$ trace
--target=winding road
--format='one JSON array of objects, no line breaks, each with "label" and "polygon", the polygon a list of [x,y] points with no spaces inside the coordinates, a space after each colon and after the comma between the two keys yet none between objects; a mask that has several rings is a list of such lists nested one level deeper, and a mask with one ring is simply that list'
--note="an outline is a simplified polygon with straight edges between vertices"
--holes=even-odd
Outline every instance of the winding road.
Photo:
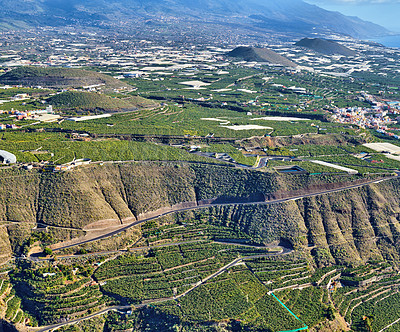
[{"label": "winding road", "polygon": [[292,252],[294,250],[281,246],[281,251],[273,253],[257,255],[248,256],[237,258],[231,262],[224,266],[216,272],[205,278],[197,283],[191,288],[183,293],[173,297],[161,299],[157,299],[153,301],[141,304],[129,306],[116,306],[110,307],[89,315],[77,319],[62,323],[56,324],[50,326],[42,327],[39,329],[31,329],[31,331],[43,332],[50,331],[54,331],[64,326],[69,325],[73,325],[85,320],[90,319],[95,317],[106,313],[110,311],[125,311],[132,310],[133,307],[137,309],[142,308],[150,304],[154,304],[172,300],[176,300],[186,295],[192,291],[205,283],[209,280],[218,276],[226,271],[230,268],[248,259],[267,257],[282,255],[286,255]]},{"label": "winding road", "polygon": [[218,203],[198,204],[198,205],[185,208],[178,208],[147,218],[136,221],[118,229],[110,232],[103,235],[69,245],[59,247],[53,250],[53,252],[57,252],[61,250],[77,246],[96,241],[116,235],[131,228],[152,220],[175,213],[183,212],[219,206],[228,206],[267,205],[278,204],[296,200],[311,197],[332,193],[358,188],[369,185],[391,180],[398,177],[400,173],[395,173],[396,175],[388,177],[356,184],[352,184],[339,188],[326,190],[322,190],[310,193],[279,199],[273,199],[266,201],[237,202]]},{"label": "winding road", "polygon": [[[258,204],[262,205],[277,204],[304,198],[310,197],[353,189],[390,180],[398,177],[398,173],[394,176],[373,180],[362,183],[349,185],[339,188],[319,191],[291,197],[279,199],[274,199],[267,201],[260,201],[236,203],[217,203],[203,204],[192,207],[184,208],[179,208],[131,223],[120,229],[92,239],[56,249],[53,251],[57,251],[86,243],[95,241],[115,235],[124,231],[130,228],[160,217],[174,213],[218,206],[245,205],[251,205]],[[63,326],[75,324],[80,322],[106,313],[110,311],[125,311],[130,310],[133,308],[141,308],[150,304],[160,303],[169,300],[176,300],[186,295],[209,280],[218,276],[234,266],[241,263],[246,259],[284,255],[291,253],[294,250],[280,246],[281,251],[277,252],[259,255],[248,256],[237,258],[221,268],[216,272],[205,278],[183,293],[173,297],[165,299],[157,299],[147,303],[130,306],[116,306],[110,307],[84,317],[62,323],[40,328],[41,329],[32,329],[32,331],[44,332],[47,331],[53,331]],[[395,321],[393,324],[397,323],[399,321]]]}]

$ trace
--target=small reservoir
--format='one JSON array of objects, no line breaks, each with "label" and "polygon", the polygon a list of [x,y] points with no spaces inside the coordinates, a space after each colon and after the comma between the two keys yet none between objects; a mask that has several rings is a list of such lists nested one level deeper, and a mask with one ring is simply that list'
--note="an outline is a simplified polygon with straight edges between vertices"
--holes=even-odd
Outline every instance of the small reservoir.
[{"label": "small reservoir", "polygon": [[303,174],[307,174],[308,172],[304,169],[299,166],[295,165],[293,166],[280,166],[274,167],[275,170],[280,173],[290,173]]}]

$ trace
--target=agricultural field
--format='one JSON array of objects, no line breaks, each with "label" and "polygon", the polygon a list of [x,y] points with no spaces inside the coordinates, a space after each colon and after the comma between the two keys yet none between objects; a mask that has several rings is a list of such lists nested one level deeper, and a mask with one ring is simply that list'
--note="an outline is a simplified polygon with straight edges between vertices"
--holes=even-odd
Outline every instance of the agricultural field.
[{"label": "agricultural field", "polygon": [[[288,329],[300,328],[305,325],[298,317],[294,317],[280,302],[269,293],[269,287],[266,282],[261,282],[258,275],[253,270],[248,268],[249,263],[237,265],[218,275],[208,280],[207,278],[238,256],[249,255],[249,251],[242,252],[239,247],[208,243],[200,243],[173,246],[152,250],[149,258],[137,258],[133,256],[122,256],[115,260],[104,264],[95,272],[95,278],[99,280],[103,290],[108,294],[115,294],[119,297],[127,299],[131,303],[166,301],[155,306],[158,310],[177,317],[184,322],[218,321],[229,318],[234,318],[242,321],[245,325],[258,327],[268,331],[276,331],[283,328]],[[308,323],[313,326],[326,319],[326,314],[324,310],[317,316],[308,317]],[[316,288],[314,296],[316,301],[321,298],[323,291]],[[270,266],[274,266],[274,262],[279,266],[283,266],[283,262],[270,261]],[[293,307],[299,312],[300,303],[296,302],[299,307]],[[278,292],[278,297],[283,296],[284,292]],[[262,252],[258,251],[256,256],[260,256]],[[305,293],[304,298],[309,294]]]},{"label": "agricultural field", "polygon": [[[143,310],[157,310],[156,317],[170,320],[184,324],[200,323],[204,321],[221,321],[227,319],[235,319],[247,326],[253,326],[268,331],[275,331],[283,326],[287,329],[302,328],[305,317],[294,316],[293,312],[299,313],[297,306],[290,309],[292,313],[276,299],[281,298],[286,303],[285,293],[278,291],[275,297],[268,292],[272,289],[269,281],[273,281],[274,286],[282,283],[275,281],[279,274],[263,275],[258,271],[265,266],[286,269],[298,269],[313,274],[306,261],[291,256],[288,262],[279,259],[280,248],[265,247],[261,244],[255,244],[245,233],[235,232],[226,227],[214,226],[188,220],[183,222],[161,226],[153,223],[143,225],[142,229],[145,245],[141,251],[132,251],[141,246],[140,241],[130,248],[131,253],[122,253],[101,258],[87,257],[52,262],[32,263],[17,262],[9,281],[1,281],[0,299],[6,302],[6,318],[16,323],[22,321],[31,326],[55,324],[70,319],[75,319],[111,306],[145,306],[149,309],[140,309],[125,322],[126,326],[130,326],[130,320]],[[114,314],[105,314],[105,324],[114,324],[122,318]],[[321,312],[317,318],[309,318],[306,324],[315,325],[325,319],[325,312]],[[293,283],[297,281],[294,274],[287,279],[293,278]],[[315,297],[322,293],[315,290]]]},{"label": "agricultural field", "polygon": [[[144,79],[132,79],[125,81],[136,87],[139,94],[147,98],[170,100],[186,100],[200,102],[206,102],[212,104],[225,103],[229,106],[252,110],[260,109],[269,111],[296,112],[300,110],[311,114],[316,112],[322,114],[321,109],[330,107],[333,98],[337,107],[360,106],[368,105],[358,101],[349,91],[358,91],[363,85],[343,79],[336,79],[328,77],[322,78],[307,72],[288,73],[272,68],[263,67],[259,69],[243,68],[232,66],[223,73],[201,72],[192,73],[190,79],[208,84],[196,89],[185,87],[180,83],[185,82],[185,74],[171,75],[160,78],[157,74],[150,74]],[[297,95],[284,87],[296,86],[306,89],[308,95]],[[348,86],[348,91],[344,90],[342,86]]]},{"label": "agricultural field", "polygon": [[[246,233],[232,229],[228,227],[213,225],[199,219],[180,221],[176,224],[168,225],[155,228],[156,227],[149,222],[142,226],[142,234],[143,240],[146,245],[153,245],[163,243],[186,241],[192,241],[209,240],[223,242],[241,243],[255,245],[263,245],[256,242]],[[143,245],[140,241],[136,246]]]},{"label": "agricultural field", "polygon": [[[1,223],[0,318],[19,327],[35,327],[61,324],[60,331],[95,332],[127,330],[150,331],[260,331],[273,332],[353,330],[363,332],[398,331],[400,322],[388,327],[400,317],[400,278],[398,274],[399,184],[400,157],[368,149],[364,143],[390,142],[399,146],[397,116],[399,75],[387,77],[376,72],[387,72],[387,60],[378,57],[367,73],[338,68],[343,59],[322,57],[323,61],[311,71],[247,64],[224,58],[222,51],[209,51],[205,61],[192,59],[192,50],[185,54],[188,66],[151,59],[154,45],[146,46],[148,55],[118,40],[104,43],[101,66],[77,59],[77,68],[44,66],[9,68],[0,77],[1,84],[11,84],[0,89],[0,149],[15,154],[18,163],[0,166],[2,185],[0,208]],[[23,112],[42,109],[53,105],[55,118],[48,120]],[[128,64],[119,66],[108,50],[118,44]],[[372,126],[348,120],[363,109],[370,115]],[[302,64],[307,65],[304,50],[294,54]],[[328,62],[333,67],[331,74],[323,72]],[[385,104],[380,111],[373,110],[375,104]],[[349,168],[359,173],[347,172],[334,166]],[[68,167],[69,172],[50,174]],[[66,48],[69,57],[73,43]],[[385,123],[383,132],[377,123]]]},{"label": "agricultural field", "polygon": [[3,134],[0,143],[0,148],[8,151],[16,155],[18,161],[22,163],[36,162],[49,162],[53,164],[62,164],[71,162],[75,159],[87,158],[93,161],[139,161],[143,160],[154,161],[160,160],[171,161],[190,161],[199,162],[220,163],[217,161],[212,161],[207,158],[191,154],[184,150],[178,148],[146,142],[136,142],[114,139],[109,139],[86,141],[74,140],[70,135],[53,133],[28,133],[8,132]]},{"label": "agricultural field", "polygon": [[[382,155],[374,153],[361,145],[368,141],[379,141],[374,132],[361,129],[351,125],[329,122],[329,111],[341,105],[332,105],[332,100],[350,106],[368,107],[352,95],[364,85],[356,81],[323,77],[324,88],[321,89],[320,78],[310,73],[300,72],[292,73],[269,67],[247,68],[232,64],[226,70],[219,72],[204,70],[189,73],[183,69],[163,77],[156,73],[150,72],[143,77],[118,80],[106,78],[118,87],[129,86],[127,90],[105,90],[96,92],[76,91],[59,93],[57,86],[50,89],[26,88],[12,88],[1,91],[0,98],[8,99],[19,94],[26,94],[30,97],[27,101],[8,102],[3,105],[24,106],[21,110],[44,108],[53,100],[56,113],[62,117],[56,122],[49,123],[32,120],[17,121],[5,113],[0,115],[0,123],[16,125],[20,129],[7,129],[1,133],[0,148],[15,154],[20,163],[45,162],[52,164],[64,164],[77,159],[87,158],[93,161],[124,161],[131,160],[168,161],[172,160],[208,163],[224,163],[224,161],[190,153],[193,146],[206,153],[227,153],[236,163],[255,167],[258,156],[283,156],[304,159],[297,164],[310,173],[336,173],[336,169],[309,163],[310,158],[343,165],[351,165],[362,174],[369,173],[385,173],[399,168],[399,162]],[[123,113],[118,110],[109,117],[77,122],[65,120],[70,116],[78,114],[98,114],[113,108],[113,98],[117,107],[125,108]],[[297,94],[286,88],[294,86],[304,88],[309,92],[305,95]],[[73,70],[67,73],[79,81],[85,71]],[[266,165],[272,172],[275,166],[287,165],[273,159]],[[364,152],[369,153],[371,158],[362,160],[353,156]],[[61,75],[57,70],[47,72],[42,70],[39,75]],[[318,142],[320,136],[326,140],[323,144],[313,143],[314,136]],[[82,104],[89,105],[94,111],[84,111]],[[103,75],[94,73],[92,79],[103,79]],[[129,110],[130,103],[140,105],[134,110]],[[283,145],[273,141],[287,139]],[[258,142],[251,148],[250,140]],[[380,163],[372,165],[371,159]],[[97,101],[104,106],[96,106]],[[330,139],[333,143],[327,144]]]},{"label": "agricultural field", "polygon": [[[24,310],[28,312],[35,318],[30,324],[34,326],[38,324],[43,325],[49,325],[60,321],[60,319],[70,319],[80,317],[88,313],[96,311],[116,301],[110,298],[101,293],[98,285],[94,284],[90,276],[93,269],[89,266],[79,268],[65,265],[59,265],[55,268],[47,267],[26,271],[26,267],[21,266],[15,270],[12,279],[16,293],[23,294],[22,301]],[[15,296],[14,303],[7,303],[7,311],[15,312],[15,308],[21,304],[21,299]]]},{"label": "agricultural field", "polygon": [[[354,268],[342,266],[317,267],[309,255],[278,246],[268,246],[256,242],[246,233],[210,222],[208,218],[186,219],[181,216],[178,221],[148,222],[141,226],[141,239],[130,245],[129,249],[98,257],[82,251],[74,255],[37,263],[20,261],[15,266],[9,280],[0,280],[0,301],[6,302],[5,317],[9,320],[33,326],[54,324],[69,319],[76,319],[104,309],[117,306],[121,312],[103,313],[101,322],[107,326],[124,326],[128,328],[154,320],[156,326],[169,326],[175,324],[182,326],[201,325],[206,322],[216,324],[228,321],[242,327],[274,332],[316,327],[336,322],[336,309],[356,331],[364,331],[365,322],[364,316],[371,317],[373,331],[378,331],[389,324],[398,311],[395,305],[388,311],[383,308],[397,301],[399,276],[388,263],[376,262]],[[127,307],[133,309],[132,314],[126,314]]]},{"label": "agricultural field", "polygon": [[399,278],[390,265],[386,263],[381,263],[377,265],[368,265],[363,267],[352,269],[345,269],[340,280],[342,287],[333,289],[331,297],[335,306],[354,330],[361,331],[379,331],[383,328],[394,322],[398,316],[398,306]]},{"label": "agricultural field", "polygon": [[[246,115],[246,113],[227,109],[213,107],[207,108],[190,103],[183,105],[168,104],[155,109],[140,110],[121,114],[116,114],[108,118],[82,122],[65,121],[60,124],[45,124],[44,128],[56,128],[84,132],[103,134],[172,135],[188,135],[205,137],[211,133],[220,138],[243,138],[268,135],[281,136],[302,134],[318,132],[317,127],[311,126],[312,120],[294,122],[265,120],[261,117]],[[314,124],[324,125],[328,127],[330,132],[342,132],[351,131],[343,126],[322,122],[316,119]],[[240,131],[238,126],[249,126]],[[37,125],[29,128],[38,127]]]}]

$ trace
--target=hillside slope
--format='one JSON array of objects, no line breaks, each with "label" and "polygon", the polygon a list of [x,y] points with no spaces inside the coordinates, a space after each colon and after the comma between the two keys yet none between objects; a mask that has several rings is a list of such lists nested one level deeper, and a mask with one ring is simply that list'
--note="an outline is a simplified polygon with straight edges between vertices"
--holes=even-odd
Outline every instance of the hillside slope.
[{"label": "hillside slope", "polygon": [[28,67],[20,67],[0,76],[0,84],[12,85],[35,86],[41,86],[47,88],[75,88],[95,85],[99,85],[104,89],[116,89],[126,87],[127,85],[112,77],[100,73],[80,69],[64,68],[50,68]]},{"label": "hillside slope", "polygon": [[91,110],[98,109],[106,111],[130,110],[142,107],[157,106],[154,102],[141,97],[132,97],[128,99],[112,98],[110,96],[103,94],[87,92],[69,91],[71,92],[64,92],[49,98],[48,103],[54,106],[58,109],[74,109]]},{"label": "hillside slope", "polygon": [[[136,220],[141,214],[180,203],[219,197],[219,202],[248,201],[279,192],[303,189],[328,183],[355,180],[351,177],[280,175],[274,173],[254,172],[222,167],[151,163],[140,163],[117,166],[95,166],[78,169],[72,172],[53,174],[21,171],[3,170],[0,186],[5,189],[0,192],[0,220],[20,222],[8,227],[12,247],[16,248],[15,240],[21,241],[21,234],[16,240],[9,231],[16,232],[15,228],[28,222],[79,229],[101,220],[112,220],[119,223]],[[400,234],[400,192],[399,179],[332,194],[296,200],[280,204],[218,207],[191,212],[193,217],[210,218],[210,222],[219,222],[238,230],[243,230],[254,238],[265,242],[284,241],[297,248],[311,250],[319,264],[342,263],[359,263],[378,258],[385,258],[400,263],[398,238]],[[9,247],[8,240],[2,239],[3,247]]]},{"label": "hillside slope", "polygon": [[186,24],[195,22],[203,26],[205,30],[212,30],[215,23],[221,26],[228,25],[243,28],[248,32],[261,29],[264,33],[274,31],[301,34],[308,34],[314,32],[333,32],[349,34],[355,37],[362,37],[387,34],[387,30],[380,26],[354,17],[349,17],[336,12],[328,11],[300,0],[276,0],[272,1],[254,0],[249,1],[241,0],[233,2],[225,0],[212,1],[208,0],[156,0],[142,1],[114,0],[110,1],[100,0],[85,1],[79,0],[67,1],[41,0],[19,1],[1,0],[0,27],[6,30],[17,27],[49,25],[55,26],[74,25],[105,27],[112,25],[114,29],[121,29],[121,26],[137,29],[138,23],[146,29],[146,21],[168,27],[171,21],[165,21],[159,17],[176,19],[175,27],[183,28]]},{"label": "hillside slope", "polygon": [[308,198],[276,205],[215,208],[210,212],[215,218],[223,220],[221,224],[234,225],[239,229],[251,234],[255,238],[263,239],[267,242],[278,240],[288,241],[296,248],[308,248],[311,252],[320,266],[331,264],[351,264],[384,259],[398,263],[400,262],[400,254],[399,237],[400,233],[399,206],[400,201],[399,180],[392,181],[351,190]]},{"label": "hillside slope", "polygon": [[[48,225],[81,228],[93,222],[103,219],[122,220],[126,218],[136,218],[141,214],[178,203],[217,198],[221,201],[235,201],[258,197],[265,197],[277,192],[303,189],[313,185],[323,184],[327,182],[340,182],[347,181],[353,177],[300,176],[282,175],[275,173],[256,172],[228,167],[167,163],[138,162],[133,164],[94,166],[76,169],[72,172],[51,173],[35,171],[29,172],[22,170],[3,170],[0,185],[4,189],[0,193],[0,221],[40,222]],[[13,197],[18,197],[18,202],[14,201]]]},{"label": "hillside slope", "polygon": [[246,47],[238,47],[226,54],[228,55],[226,56],[238,58],[251,62],[257,62],[268,63],[274,65],[279,65],[289,67],[296,67],[296,64],[290,60],[271,50],[266,48]]},{"label": "hillside slope", "polygon": [[328,55],[333,55],[354,56],[358,53],[336,42],[319,38],[305,38],[295,43],[296,46],[302,47],[316,51],[316,52]]}]

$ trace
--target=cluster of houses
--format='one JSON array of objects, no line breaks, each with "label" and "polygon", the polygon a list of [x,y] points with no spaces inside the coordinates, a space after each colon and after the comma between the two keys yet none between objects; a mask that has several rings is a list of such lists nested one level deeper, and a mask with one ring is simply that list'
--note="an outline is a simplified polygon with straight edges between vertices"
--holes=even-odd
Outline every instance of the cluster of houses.
[{"label": "cluster of houses", "polygon": [[64,164],[60,165],[47,165],[43,168],[41,169],[45,172],[53,172],[53,173],[69,171],[79,166],[88,165],[91,163],[91,159],[85,158],[83,159],[76,159],[69,163]]},{"label": "cluster of houses", "polygon": [[362,128],[380,129],[382,127],[396,122],[391,119],[388,115],[388,111],[374,112],[371,108],[355,107],[350,107],[348,108],[339,108],[335,110],[332,117],[336,122],[352,124],[356,125]]},{"label": "cluster of houses", "polygon": [[[30,94],[22,93],[21,94],[17,94],[14,96],[8,99],[0,100],[0,105],[3,104],[10,102],[17,102],[31,99],[32,98],[28,95]],[[13,87],[10,86],[0,86],[0,89],[4,89],[2,90],[8,89]]]},{"label": "cluster of houses", "polygon": [[21,111],[15,109],[9,110],[0,110],[0,114],[8,114],[13,117],[14,117],[18,120],[29,119],[36,119],[45,114],[54,114],[54,111],[52,105],[50,105],[46,107],[46,109],[37,110],[33,110]]},{"label": "cluster of houses", "polygon": [[[352,124],[365,129],[365,128],[374,129],[378,132],[385,135],[400,139],[400,136],[399,136],[392,132],[400,129],[391,127],[388,126],[400,122],[400,116],[394,117],[395,115],[400,114],[400,103],[391,101],[387,102],[383,101],[378,101],[374,96],[364,93],[363,94],[363,99],[367,101],[371,104],[371,108],[359,107],[337,108],[332,116],[332,117],[336,122]],[[392,114],[392,117],[388,116]]]},{"label": "cluster of houses", "polygon": [[[41,122],[50,122],[58,120],[60,116],[54,113],[53,108],[50,104],[46,109],[39,110],[21,111],[13,109],[11,110],[0,110],[0,114],[4,114],[8,115],[18,121],[27,119],[30,120],[37,120]],[[14,123],[8,124],[0,124],[0,130],[11,129],[19,129],[20,127]]]},{"label": "cluster of houses", "polygon": [[1,124],[0,122],[0,130],[11,129],[19,129],[20,127],[15,124]]}]

